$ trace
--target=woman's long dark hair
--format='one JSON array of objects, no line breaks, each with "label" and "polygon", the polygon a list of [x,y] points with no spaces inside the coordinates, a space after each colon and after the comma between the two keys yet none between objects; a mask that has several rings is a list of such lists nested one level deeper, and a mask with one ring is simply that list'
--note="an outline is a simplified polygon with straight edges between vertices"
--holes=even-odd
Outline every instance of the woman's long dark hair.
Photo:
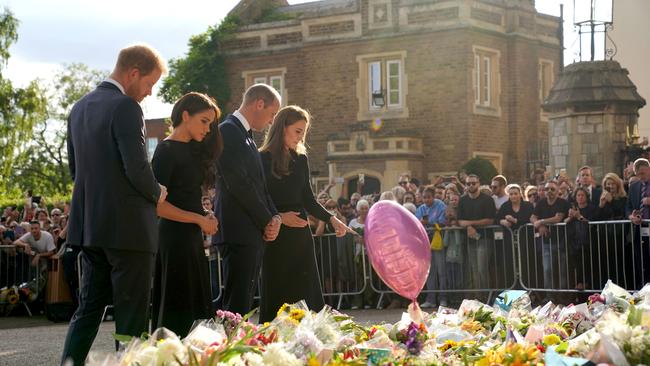
[{"label": "woman's long dark hair", "polygon": [[174,105],[171,116],[172,127],[177,128],[182,122],[183,111],[187,111],[190,116],[211,109],[215,111],[215,119],[210,125],[210,131],[201,142],[194,142],[197,147],[201,166],[204,172],[204,178],[202,184],[203,190],[208,190],[214,186],[216,178],[216,162],[223,150],[223,144],[222,137],[218,128],[218,121],[221,115],[221,112],[214,99],[205,94],[195,92],[191,92],[182,96]]},{"label": "woman's long dark hair", "polygon": [[[285,175],[290,175],[289,163],[292,158],[299,154],[306,155],[305,140],[310,122],[310,114],[304,109],[295,105],[290,105],[279,110],[274,119],[274,121],[267,133],[262,147],[260,149],[261,152],[270,152],[272,164],[272,174],[278,179]],[[284,136],[285,128],[301,120],[306,121],[305,133],[302,140],[298,145],[295,151],[288,151],[285,147]]]}]

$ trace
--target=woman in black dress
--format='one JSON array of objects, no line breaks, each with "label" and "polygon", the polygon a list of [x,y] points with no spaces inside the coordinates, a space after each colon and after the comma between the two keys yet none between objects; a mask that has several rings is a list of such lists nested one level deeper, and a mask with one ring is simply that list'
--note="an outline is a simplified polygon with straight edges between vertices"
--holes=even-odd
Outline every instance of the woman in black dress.
[{"label": "woman in black dress", "polygon": [[152,328],[165,327],[173,331],[180,337],[186,336],[195,320],[211,318],[211,294],[208,262],[204,252],[202,232],[211,235],[217,232],[217,220],[211,215],[207,215],[202,206],[202,187],[206,189],[214,184],[216,160],[223,146],[217,124],[220,112],[214,100],[201,93],[188,93],[179,99],[173,108],[171,117],[173,132],[157,146],[152,163],[157,182],[167,187],[168,193],[166,201],[158,205],[159,225],[159,249],[157,255],[154,282]]},{"label": "woman in black dress", "polygon": [[260,313],[259,323],[272,320],[283,303],[293,303],[304,299],[311,310],[318,311],[323,307],[324,303],[317,267],[313,239],[307,220],[308,213],[323,221],[332,223],[337,236],[343,236],[350,229],[315,200],[310,184],[309,168],[304,143],[310,119],[308,112],[297,106],[286,106],[278,112],[260,150],[269,193],[282,218],[282,225],[278,237],[266,246],[262,266],[262,277]]}]

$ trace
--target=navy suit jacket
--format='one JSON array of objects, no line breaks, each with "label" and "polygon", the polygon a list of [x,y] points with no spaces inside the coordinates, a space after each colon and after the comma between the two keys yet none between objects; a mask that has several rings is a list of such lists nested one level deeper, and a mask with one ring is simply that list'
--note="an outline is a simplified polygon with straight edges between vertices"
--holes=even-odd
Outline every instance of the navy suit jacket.
[{"label": "navy suit jacket", "polygon": [[643,182],[638,181],[629,186],[626,205],[625,211],[626,219],[629,217],[633,210],[640,210],[641,198],[641,188]]},{"label": "navy suit jacket", "polygon": [[154,177],[146,152],[144,119],[140,105],[132,98],[123,94],[115,85],[103,81],[95,90],[86,95],[74,105],[69,116],[67,141],[69,165],[74,183],[68,227],[67,244],[149,252],[156,253],[158,244],[156,204],[160,194],[160,188]]},{"label": "navy suit jacket", "polygon": [[230,115],[218,126],[224,142],[224,150],[218,161],[217,166],[218,175],[215,202],[215,215],[220,223],[218,232],[213,237],[213,244],[221,244],[225,243],[249,246],[262,244],[264,229],[274,215],[278,214],[267,189],[260,155],[254,142],[250,137],[240,121],[234,115]]}]

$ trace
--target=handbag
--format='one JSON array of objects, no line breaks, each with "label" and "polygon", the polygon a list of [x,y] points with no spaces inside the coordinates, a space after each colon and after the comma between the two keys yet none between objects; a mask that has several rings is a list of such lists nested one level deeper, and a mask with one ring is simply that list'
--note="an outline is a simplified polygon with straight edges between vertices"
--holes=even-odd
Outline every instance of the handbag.
[{"label": "handbag", "polygon": [[444,248],[443,243],[442,237],[441,230],[440,226],[436,223],[435,225],[435,229],[432,237],[431,244],[431,250],[438,251],[438,250],[442,250]]}]

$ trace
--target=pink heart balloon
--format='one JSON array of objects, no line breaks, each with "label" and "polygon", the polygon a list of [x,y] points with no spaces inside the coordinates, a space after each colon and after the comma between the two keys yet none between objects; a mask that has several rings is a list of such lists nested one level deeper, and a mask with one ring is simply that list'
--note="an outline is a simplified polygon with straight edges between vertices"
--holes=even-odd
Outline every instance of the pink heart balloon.
[{"label": "pink heart balloon", "polygon": [[367,217],[364,231],[365,241],[368,256],[375,270],[382,280],[393,290],[402,296],[415,302],[427,279],[430,267],[431,254],[428,237],[424,228],[414,215],[396,202],[387,200],[378,202],[371,207]]}]

